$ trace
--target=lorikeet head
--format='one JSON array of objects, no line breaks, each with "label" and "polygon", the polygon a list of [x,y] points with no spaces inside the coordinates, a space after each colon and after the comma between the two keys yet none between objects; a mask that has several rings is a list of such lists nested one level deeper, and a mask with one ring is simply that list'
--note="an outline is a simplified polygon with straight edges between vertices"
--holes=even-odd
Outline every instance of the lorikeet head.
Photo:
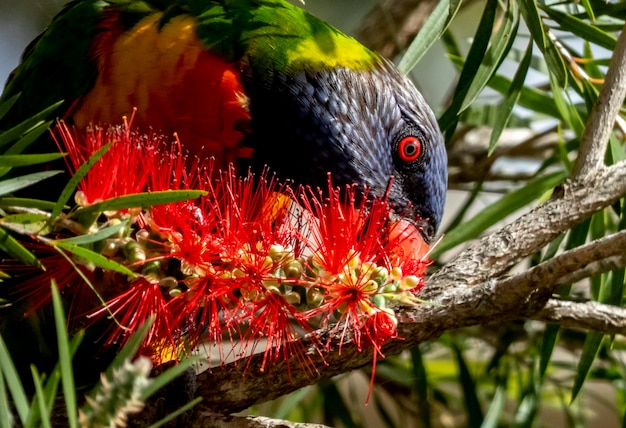
[{"label": "lorikeet head", "polygon": [[343,66],[319,71],[303,70],[291,75],[275,75],[270,85],[257,87],[253,74],[246,86],[250,88],[251,133],[248,142],[254,149],[253,164],[257,167],[267,164],[281,176],[324,188],[327,178],[327,171],[331,173],[333,184],[340,186],[356,183],[366,186],[376,195],[385,195],[391,178],[392,184],[387,197],[398,213],[416,222],[428,242],[432,239],[441,222],[447,184],[447,158],[442,136],[433,113],[413,84],[392,65],[382,60],[369,70],[354,70]]},{"label": "lorikeet head", "polygon": [[441,222],[447,179],[445,148],[433,114],[411,81],[388,62],[328,24],[283,1],[128,0],[124,1],[77,0],[69,3],[40,38],[26,51],[23,62],[9,81],[3,98],[22,92],[10,119],[17,123],[62,98],[65,103],[59,115],[82,127],[91,123],[114,124],[137,107],[134,125],[168,134],[177,132],[183,144],[193,153],[202,157],[215,156],[220,167],[232,162],[259,170],[266,165],[282,178],[325,189],[329,172],[335,186],[356,184],[370,188],[371,195],[387,196],[398,214],[412,221],[427,241],[431,240]]}]

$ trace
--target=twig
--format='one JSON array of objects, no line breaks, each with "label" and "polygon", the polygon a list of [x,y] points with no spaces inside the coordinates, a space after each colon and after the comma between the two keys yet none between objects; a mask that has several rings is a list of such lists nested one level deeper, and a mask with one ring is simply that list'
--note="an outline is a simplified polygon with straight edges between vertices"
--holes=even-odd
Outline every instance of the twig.
[{"label": "twig", "polygon": [[490,278],[496,278],[509,269],[519,260],[539,250],[558,236],[601,209],[610,205],[626,194],[626,162],[622,161],[610,167],[603,168],[581,180],[573,182],[567,182],[555,190],[557,196],[496,232],[477,241],[434,275],[424,291],[426,299],[441,292],[436,284],[440,284],[444,278],[457,285],[469,285],[481,283]]},{"label": "twig", "polygon": [[[601,238],[583,246],[578,247],[563,253],[520,274],[505,279],[501,282],[502,286],[515,287],[524,286],[527,288],[545,288],[545,284],[553,284],[556,286],[562,285],[562,282],[558,280],[569,273],[578,271],[585,268],[590,264],[594,262],[598,262],[611,257],[618,256],[623,256],[626,251],[626,230]],[[591,270],[590,274],[596,273]]]},{"label": "twig", "polygon": [[530,318],[550,323],[557,323],[564,327],[587,330],[593,330],[609,334],[619,334],[626,335],[626,309],[620,307],[594,302],[578,302],[550,299],[542,310]]},{"label": "twig", "polygon": [[592,109],[581,140],[578,157],[574,167],[572,178],[584,177],[594,170],[603,166],[609,136],[614,126],[617,116],[626,96],[626,25],[622,30],[619,37],[608,68],[604,84]]}]

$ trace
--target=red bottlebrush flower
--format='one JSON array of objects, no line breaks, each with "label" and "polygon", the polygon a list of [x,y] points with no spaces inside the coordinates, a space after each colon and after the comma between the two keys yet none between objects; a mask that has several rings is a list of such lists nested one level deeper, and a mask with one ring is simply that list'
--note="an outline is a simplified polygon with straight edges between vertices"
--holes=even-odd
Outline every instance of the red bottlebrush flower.
[{"label": "red bottlebrush flower", "polygon": [[[312,361],[306,353],[306,349],[302,342],[298,341],[303,335],[312,331],[304,316],[278,292],[266,291],[263,295],[251,302],[245,314],[245,318],[249,320],[248,328],[243,339],[246,344],[246,354],[253,354],[262,338],[266,338],[263,361],[261,367],[261,371],[266,371],[266,366],[270,366],[281,359],[288,361],[294,357],[298,360],[301,368],[311,374],[315,373]],[[290,376],[290,365],[287,364],[288,375]]]},{"label": "red bottlebrush flower", "polygon": [[157,283],[150,282],[144,278],[140,278],[128,284],[127,290],[108,300],[104,307],[91,313],[88,317],[94,322],[103,317],[111,316],[115,319],[104,334],[106,338],[104,342],[106,346],[121,344],[151,316],[155,316],[155,320],[144,340],[142,353],[151,355],[154,361],[162,362],[177,358],[179,332],[176,328],[173,317],[165,300],[161,286]]},{"label": "red bottlebrush flower", "polygon": [[[35,254],[43,267],[43,269],[32,265],[24,265],[17,261],[7,261],[2,265],[2,270],[12,275],[16,280],[20,279],[19,285],[15,284],[9,289],[9,299],[28,300],[28,309],[23,316],[28,317],[51,301],[51,281],[54,280],[60,293],[71,298],[72,303],[86,299],[88,295],[93,293],[81,274],[89,280],[93,280],[93,272],[81,265],[76,263],[74,265],[70,262],[71,254],[66,257],[49,246],[38,242],[24,242],[25,247]],[[70,305],[70,312],[74,308],[75,304]],[[76,269],[80,269],[80,274]]]},{"label": "red bottlebrush flower", "polygon": [[369,401],[373,388],[378,354],[384,358],[384,356],[381,351],[381,347],[386,341],[397,337],[397,320],[391,311],[381,310],[377,310],[369,316],[363,326],[363,333],[367,340],[371,345],[373,349],[373,354],[372,371],[369,389],[366,399],[366,403]]},{"label": "red bottlebrush flower", "polygon": [[110,198],[145,191],[148,179],[158,164],[156,157],[164,143],[162,137],[141,135],[130,131],[130,126],[127,122],[124,126],[112,126],[106,129],[98,127],[92,127],[84,133],[71,129],[64,123],[60,121],[53,135],[60,149],[67,151],[68,155],[66,161],[70,170],[75,171],[97,151],[112,141],[113,145],[103,157],[97,161],[78,185],[77,202],[84,206]]},{"label": "red bottlebrush flower", "polygon": [[107,255],[126,265],[138,274],[138,279],[131,281],[118,275],[96,275],[98,293],[106,300],[106,306],[84,306],[91,322],[109,316],[115,319],[106,332],[106,344],[121,343],[151,315],[157,319],[143,345],[157,363],[174,358],[181,349],[189,349],[208,339],[220,345],[225,333],[239,336],[243,353],[251,353],[265,340],[262,370],[282,359],[296,358],[304,369],[312,372],[311,361],[299,339],[315,328],[337,322],[332,329],[339,334],[339,349],[350,338],[360,350],[371,346],[374,353],[374,369],[383,344],[397,335],[395,314],[388,307],[391,302],[417,303],[416,293],[423,284],[429,248],[424,242],[416,225],[407,221],[391,221],[392,209],[385,198],[374,198],[356,184],[340,190],[333,188],[330,179],[326,192],[277,184],[266,172],[258,176],[237,177],[233,169],[213,174],[211,163],[204,169],[197,158],[190,159],[183,153],[178,139],[168,146],[162,139],[133,134],[127,125],[107,130],[93,129],[86,134],[84,144],[62,124],[57,132],[67,148],[74,170],[108,141],[115,141],[114,145],[80,184],[85,204],[127,193],[173,189],[204,188],[208,195],[196,200],[155,206],[142,211],[121,237],[112,238],[115,243]]}]

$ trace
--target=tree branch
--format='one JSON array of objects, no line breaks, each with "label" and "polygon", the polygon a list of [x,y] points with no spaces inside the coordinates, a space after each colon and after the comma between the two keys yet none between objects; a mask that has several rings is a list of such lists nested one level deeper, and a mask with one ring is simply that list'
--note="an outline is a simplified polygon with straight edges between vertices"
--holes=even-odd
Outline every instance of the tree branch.
[{"label": "tree branch", "polygon": [[598,262],[615,256],[619,256],[623,255],[626,244],[626,230],[608,236],[594,241],[590,243],[565,252],[518,275],[502,280],[503,286],[516,287],[523,285],[527,287],[538,288],[546,288],[545,284],[552,284],[556,287],[562,285],[560,278],[571,272],[576,272],[587,267],[591,262]]},{"label": "tree branch", "polygon": [[542,310],[531,317],[533,319],[550,323],[556,323],[564,327],[587,330],[593,330],[609,334],[626,334],[626,309],[620,307],[594,302],[578,302],[550,299]]},{"label": "tree branch", "polygon": [[[499,276],[523,258],[539,250],[558,236],[589,217],[594,213],[610,205],[626,194],[626,162],[622,161],[610,167],[604,167],[584,179],[567,182],[556,189],[552,199],[494,233],[477,241],[433,275],[432,280],[423,292],[427,299],[442,292],[437,284],[450,282],[458,286],[477,284]],[[448,280],[441,282],[444,278]]]},{"label": "tree branch", "polygon": [[579,148],[579,154],[573,170],[572,178],[584,177],[592,171],[603,166],[608,140],[620,109],[623,105],[626,94],[626,25],[622,30],[612,55],[603,86],[593,107],[584,131]]}]

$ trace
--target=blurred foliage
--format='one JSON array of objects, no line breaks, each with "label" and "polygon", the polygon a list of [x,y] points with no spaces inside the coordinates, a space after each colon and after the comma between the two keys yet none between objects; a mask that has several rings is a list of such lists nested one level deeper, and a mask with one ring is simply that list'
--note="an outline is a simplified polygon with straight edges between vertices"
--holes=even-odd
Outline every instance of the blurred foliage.
[{"label": "blurred foliage", "polygon": [[[408,73],[435,44],[442,46],[458,76],[444,105],[438,106],[440,127],[446,134],[451,163],[451,187],[468,191],[458,211],[452,213],[443,239],[434,252],[437,268],[469,241],[485,233],[510,216],[533,207],[570,174],[583,128],[599,90],[618,33],[626,20],[626,2],[591,0],[556,2],[524,0],[489,0],[482,2],[443,0],[402,58],[399,66]],[[626,426],[626,366],[624,337],[580,332],[522,320],[511,323],[477,327],[449,333],[436,341],[378,362],[373,400],[364,408],[369,373],[354,373],[308,387],[280,399],[249,409],[250,413],[293,420],[348,427],[563,426]],[[13,198],[11,193],[56,174],[52,171],[16,175],[14,167],[48,162],[58,154],[23,155],[25,148],[50,127],[46,112],[0,134],[0,250],[26,263],[37,264],[37,259],[15,239],[15,232],[41,224],[42,217],[7,215],[6,207],[20,206],[47,211],[63,208],[50,202]],[[50,413],[50,398],[56,393],[59,381],[63,382],[70,417],[77,416],[75,397],[71,398],[71,382],[62,366],[45,380],[33,373],[39,392],[31,404],[16,383],[7,359],[0,358],[0,427],[8,424],[8,387],[22,421]],[[621,201],[567,232],[544,250],[519,265],[523,269],[626,226],[626,201]],[[623,268],[563,287],[560,295],[623,306],[625,273]],[[482,12],[468,50],[453,31],[465,10],[479,3]],[[606,156],[607,165],[626,158],[623,141],[624,121],[620,117]],[[483,210],[482,195],[493,188],[505,194],[498,201]],[[468,136],[480,129],[488,129],[488,137],[473,147]],[[532,171],[519,174],[514,166],[518,160],[532,160]],[[525,124],[533,131],[511,140],[512,129]],[[64,355],[66,365],[77,342],[60,337],[67,349]],[[0,117],[8,111],[15,98],[0,103]]]}]

